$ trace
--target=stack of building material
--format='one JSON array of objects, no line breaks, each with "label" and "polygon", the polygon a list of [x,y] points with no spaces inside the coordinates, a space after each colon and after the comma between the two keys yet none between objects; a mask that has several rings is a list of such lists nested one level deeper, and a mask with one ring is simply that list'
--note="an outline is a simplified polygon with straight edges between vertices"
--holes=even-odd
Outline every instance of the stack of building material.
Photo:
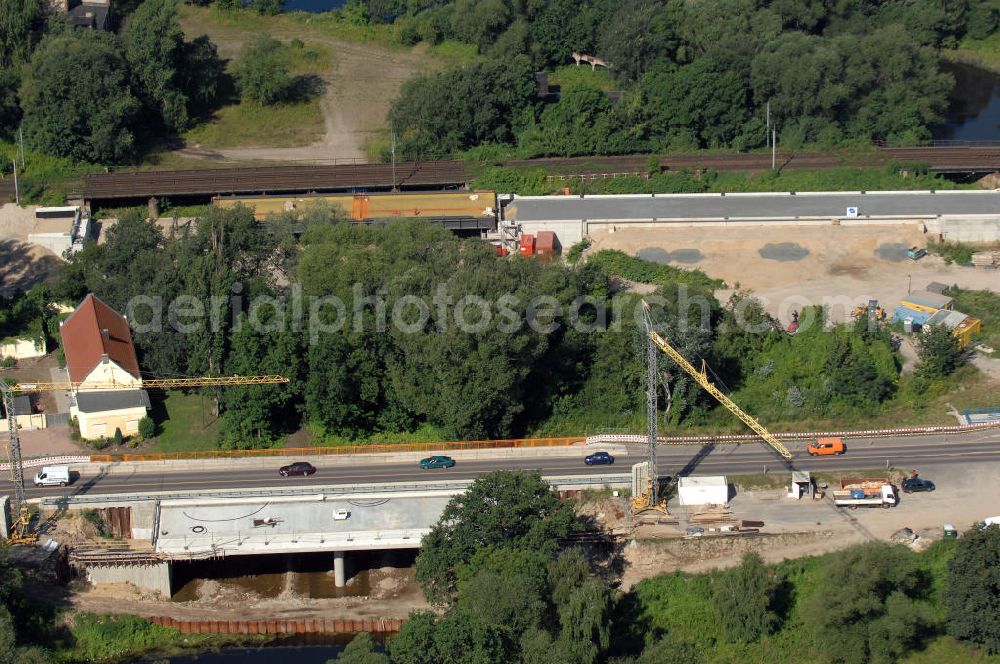
[{"label": "stack of building material", "polygon": [[975,267],[997,268],[1000,264],[1000,252],[977,252],[972,255],[972,262]]}]

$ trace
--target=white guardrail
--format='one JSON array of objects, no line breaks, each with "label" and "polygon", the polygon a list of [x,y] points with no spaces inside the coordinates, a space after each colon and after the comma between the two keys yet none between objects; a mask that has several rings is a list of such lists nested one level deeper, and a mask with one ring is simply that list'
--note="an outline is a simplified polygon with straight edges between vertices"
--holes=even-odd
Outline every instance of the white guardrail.
[{"label": "white guardrail", "polygon": [[[989,422],[977,424],[942,426],[930,426],[899,428],[844,431],[774,433],[775,438],[787,440],[804,440],[827,437],[852,438],[869,438],[904,437],[953,433],[962,434],[1000,428],[1000,423]],[[757,434],[722,434],[714,436],[675,436],[658,438],[658,444],[667,445],[679,445],[703,443],[732,442],[752,441],[758,439]],[[636,434],[599,434],[586,438],[586,444],[637,443],[645,444],[647,440],[646,435]]]},{"label": "white guardrail", "polygon": [[[90,457],[86,455],[66,455],[62,456],[38,457],[23,460],[22,465],[25,468],[29,468],[53,465],[64,465],[74,463],[90,463]],[[0,463],[0,470],[5,471],[10,470],[10,462]]]},{"label": "white guardrail", "polygon": [[[773,433],[776,438],[786,440],[804,440],[824,437],[863,438],[904,437],[941,434],[962,434],[1000,428],[1000,422],[986,422],[976,424],[943,426],[934,425],[915,427],[843,431]],[[721,434],[719,435],[702,435],[659,437],[658,442],[663,445],[675,445],[753,441],[759,437],[755,434]],[[599,434],[585,439],[587,445],[619,443],[626,444],[644,444],[647,436],[639,434]],[[90,456],[56,456],[25,459],[23,463],[24,468],[75,463],[90,463]],[[0,463],[0,471],[10,470],[10,463]]]}]

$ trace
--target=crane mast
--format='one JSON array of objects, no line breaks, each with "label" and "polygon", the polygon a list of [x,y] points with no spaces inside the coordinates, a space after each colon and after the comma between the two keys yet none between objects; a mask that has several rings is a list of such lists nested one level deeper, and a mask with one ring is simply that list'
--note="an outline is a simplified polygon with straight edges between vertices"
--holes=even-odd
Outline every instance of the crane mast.
[{"label": "crane mast", "polygon": [[30,517],[25,497],[23,470],[14,403],[14,397],[13,392],[2,378],[0,380],[0,391],[2,395],[4,408],[8,421],[8,430],[7,453],[10,463],[10,478],[14,488],[14,499],[12,507],[12,516],[16,514],[15,521],[11,529],[10,542],[15,543],[20,543],[33,541],[28,528]]}]

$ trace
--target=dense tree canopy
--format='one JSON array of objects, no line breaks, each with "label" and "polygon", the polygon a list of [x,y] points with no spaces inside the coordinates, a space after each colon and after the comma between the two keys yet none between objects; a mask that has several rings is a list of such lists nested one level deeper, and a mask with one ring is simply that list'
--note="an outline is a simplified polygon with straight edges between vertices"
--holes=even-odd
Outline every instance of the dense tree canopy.
[{"label": "dense tree canopy", "polygon": [[780,581],[764,564],[762,559],[756,554],[746,554],[737,568],[719,576],[715,581],[714,594],[717,600],[723,626],[728,636],[735,642],[752,642],[776,629],[781,621],[774,609]]},{"label": "dense tree canopy", "polygon": [[28,59],[38,35],[44,15],[42,0],[0,0],[0,70]]},{"label": "dense tree canopy", "polygon": [[188,121],[187,98],[179,88],[178,81],[183,63],[184,47],[183,35],[177,20],[177,10],[174,0],[145,0],[130,17],[122,36],[126,56],[138,94],[148,108],[161,117],[166,126],[175,131],[186,128]]},{"label": "dense tree canopy", "polygon": [[128,67],[116,39],[104,33],[87,29],[45,39],[34,54],[24,78],[21,94],[27,138],[39,150],[80,160],[114,162],[123,160],[132,155],[135,139],[133,124],[140,105],[130,91]]},{"label": "dense tree canopy", "polygon": [[[225,70],[214,45],[205,36],[187,43],[180,28],[175,0],[147,0],[136,7],[120,34],[74,28],[64,13],[52,14],[42,30],[38,0],[14,2],[15,7],[7,7],[0,3],[0,41],[4,41],[0,63],[0,137],[11,139],[23,115],[26,140],[39,150],[57,156],[92,162],[117,163],[134,160],[142,146],[186,129],[191,118],[213,107]],[[30,58],[22,73],[16,65]],[[116,4],[115,11],[131,11]]]},{"label": "dense tree canopy", "polygon": [[[445,509],[439,522],[424,540],[417,561],[417,576],[430,600],[441,602],[449,600],[456,588],[458,567],[464,562],[471,560],[478,551],[493,548],[505,549],[522,548],[552,555],[559,541],[574,530],[574,519],[570,505],[560,502],[551,489],[539,476],[510,471],[498,471],[478,480],[467,492],[452,499]],[[460,590],[465,595],[483,592],[474,583],[491,583],[485,579],[473,577]]]},{"label": "dense tree canopy", "polygon": [[394,104],[388,119],[399,138],[399,149],[405,154],[413,156],[440,156],[486,142],[505,143],[514,139],[520,114],[530,105],[534,91],[530,61],[524,56],[507,61],[489,61],[413,79],[404,84],[400,100]]},{"label": "dense tree canopy", "polygon": [[912,551],[900,545],[888,545],[879,542],[862,545],[849,550],[827,565],[822,591],[814,596],[816,614],[824,617],[814,623],[816,643],[830,661],[863,664],[869,662],[892,662],[917,645],[933,621],[930,607],[922,600],[927,591],[926,578],[918,571]]},{"label": "dense tree canopy", "polygon": [[[621,94],[616,104],[600,88],[562,89],[560,99],[543,106],[528,98],[498,105],[493,99],[511,99],[508,85],[476,90],[475,103],[490,108],[489,126],[504,126],[504,133],[482,136],[471,113],[441,116],[436,111],[456,106],[447,80],[460,80],[460,69],[420,78],[404,88],[390,114],[408,134],[422,139],[401,144],[409,155],[426,154],[428,146],[437,144],[442,152],[466,150],[484,143],[504,143],[521,156],[630,153],[678,148],[716,147],[749,148],[765,144],[765,107],[769,105],[780,144],[795,146],[809,143],[830,146],[861,140],[911,145],[929,139],[931,126],[941,121],[952,79],[939,71],[934,47],[954,47],[965,33],[988,35],[996,29],[998,10],[984,0],[962,0],[947,8],[934,0],[892,0],[876,3],[832,3],[777,0],[714,0],[710,1],[652,0],[517,3],[504,0],[413,2],[391,14],[405,40],[450,38],[467,42],[492,59],[507,62],[521,53],[537,71],[567,64],[573,51],[597,55],[608,62]],[[516,74],[527,85],[531,76]]]},{"label": "dense tree canopy", "polygon": [[970,531],[960,538],[955,552],[948,565],[948,583],[944,598],[948,619],[948,632],[955,637],[980,645],[988,652],[994,654],[1000,653],[1000,527],[995,525],[984,529]]}]

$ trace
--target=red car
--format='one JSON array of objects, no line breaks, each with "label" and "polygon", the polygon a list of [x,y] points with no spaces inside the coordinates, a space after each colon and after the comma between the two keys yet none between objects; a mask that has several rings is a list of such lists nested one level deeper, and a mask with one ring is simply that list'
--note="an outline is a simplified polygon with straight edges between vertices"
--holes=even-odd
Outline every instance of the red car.
[{"label": "red car", "polygon": [[279,470],[279,474],[284,477],[292,476],[296,475],[307,476],[314,474],[316,472],[316,468],[307,462],[296,462],[289,465],[281,467]]}]

